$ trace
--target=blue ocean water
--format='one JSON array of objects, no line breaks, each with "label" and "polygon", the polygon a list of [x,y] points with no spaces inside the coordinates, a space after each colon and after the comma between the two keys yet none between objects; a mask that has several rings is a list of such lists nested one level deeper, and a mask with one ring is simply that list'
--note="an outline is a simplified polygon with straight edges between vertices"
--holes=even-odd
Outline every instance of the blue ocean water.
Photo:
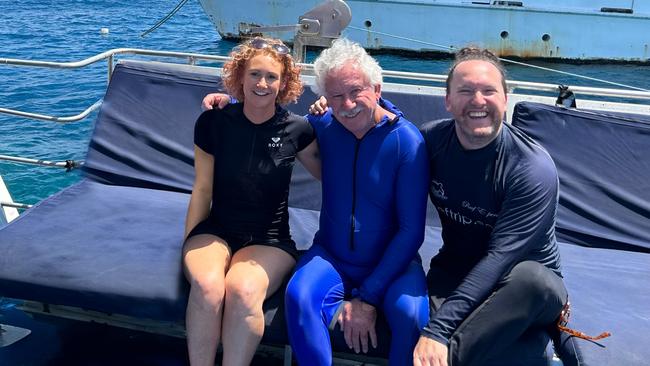
[{"label": "blue ocean water", "polygon": [[[2,0],[0,4],[0,57],[50,61],[77,61],[110,49],[123,47],[216,54],[224,54],[235,45],[230,42],[222,41],[196,0],[189,1],[174,17],[157,30],[143,38],[139,35],[167,14],[177,4],[178,0]],[[76,115],[102,97],[106,84],[106,62],[101,62],[80,70],[33,68],[0,65],[0,107],[58,116]],[[9,116],[0,114],[0,154],[59,161],[68,159],[83,160],[95,116],[94,112],[85,120],[64,125]],[[78,172],[66,173],[59,169],[0,162],[0,172],[17,202],[34,203],[79,179]],[[650,89],[650,66],[628,65],[595,65],[545,64],[539,65]],[[442,73],[449,67],[449,60],[414,59],[396,56],[380,55],[378,59],[385,69],[417,72]],[[573,85],[593,84],[567,76],[518,66],[507,66],[511,79]],[[100,28],[109,28],[109,35],[100,34]]]}]

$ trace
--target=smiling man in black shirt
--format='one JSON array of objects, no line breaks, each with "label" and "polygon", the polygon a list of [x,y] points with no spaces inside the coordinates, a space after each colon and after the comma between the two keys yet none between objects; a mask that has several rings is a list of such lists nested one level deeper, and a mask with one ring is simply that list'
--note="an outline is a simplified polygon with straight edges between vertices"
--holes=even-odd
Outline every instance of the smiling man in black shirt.
[{"label": "smiling man in black shirt", "polygon": [[437,209],[442,225],[443,247],[432,260],[428,278],[430,302],[430,318],[414,351],[414,365],[481,365],[500,360],[503,354],[516,354],[517,361],[525,365],[546,364],[544,354],[548,331],[554,329],[556,320],[567,301],[567,294],[560,272],[560,259],[554,231],[558,194],[558,178],[555,165],[546,151],[518,130],[503,122],[507,101],[504,69],[497,58],[489,51],[466,47],[458,52],[447,81],[446,107],[454,118],[430,122],[421,127],[427,146],[431,178],[429,190],[431,201]]}]

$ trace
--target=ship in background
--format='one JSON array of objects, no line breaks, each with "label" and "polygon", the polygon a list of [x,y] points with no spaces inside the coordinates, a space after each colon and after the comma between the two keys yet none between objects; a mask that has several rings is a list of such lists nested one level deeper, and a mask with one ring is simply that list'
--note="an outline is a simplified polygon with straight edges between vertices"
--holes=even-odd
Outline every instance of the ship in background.
[{"label": "ship in background", "polygon": [[[509,1],[425,0],[347,0],[347,4],[351,10],[352,20],[342,35],[361,44],[367,49],[394,52],[412,52],[444,55],[469,44],[489,48],[500,56],[508,57],[571,60],[575,62],[612,61],[650,63],[650,1],[620,0],[531,0]],[[243,0],[236,3],[214,0],[198,0],[223,39],[237,40],[258,33],[259,27],[279,26],[280,31],[264,32],[264,34],[292,42],[296,21],[301,15],[320,4],[323,0]]]}]

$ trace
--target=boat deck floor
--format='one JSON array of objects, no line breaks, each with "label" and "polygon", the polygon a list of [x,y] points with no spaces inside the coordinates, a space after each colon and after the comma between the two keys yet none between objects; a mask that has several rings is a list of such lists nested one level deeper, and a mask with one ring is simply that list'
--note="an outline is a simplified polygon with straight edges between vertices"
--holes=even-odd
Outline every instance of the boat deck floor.
[{"label": "boat deck floor", "polygon": [[[54,316],[25,312],[15,307],[0,310],[0,326],[8,332],[26,330],[31,331],[29,335],[5,347],[0,347],[0,365],[59,366],[108,366],[119,365],[164,366],[189,365],[185,337],[159,334],[89,321],[77,320],[68,317]],[[280,366],[297,365],[295,360],[285,361],[287,347],[260,345],[252,361],[250,366]],[[386,360],[360,356],[356,359],[342,358],[335,354],[333,366],[365,365],[385,365]],[[221,349],[218,350],[216,365],[220,365]]]},{"label": "boat deck floor", "polygon": [[[47,316],[31,316],[16,308],[2,311],[0,319],[0,323],[30,329],[32,333],[21,340],[6,347],[0,348],[0,365],[77,365],[92,366],[125,365],[154,365],[159,366],[188,365],[185,338],[173,337],[89,322],[79,321]],[[262,347],[256,355],[251,365],[283,365],[283,349],[274,347]]]}]

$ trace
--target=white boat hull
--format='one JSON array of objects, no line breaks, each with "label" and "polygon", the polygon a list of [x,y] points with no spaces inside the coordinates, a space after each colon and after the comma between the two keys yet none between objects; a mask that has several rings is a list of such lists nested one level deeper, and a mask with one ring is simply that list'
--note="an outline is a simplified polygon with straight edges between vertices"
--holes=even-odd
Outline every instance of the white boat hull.
[{"label": "white boat hull", "polygon": [[[18,212],[15,208],[3,205],[0,205],[0,226],[9,222],[13,220],[18,217]],[[0,202],[5,203],[13,203],[13,200],[1,176],[0,177]]]},{"label": "white boat hull", "polygon": [[[646,2],[613,1],[559,0],[508,2],[524,4],[520,6],[496,5],[488,1],[405,1],[401,0],[385,1],[349,0],[353,20],[343,34],[370,49],[449,52],[469,44],[490,48],[501,56],[532,58],[591,60],[603,59],[608,60],[650,62],[650,4]],[[266,26],[296,24],[299,16],[319,4],[322,0],[246,0],[236,3],[213,0],[200,0],[201,5],[223,38],[239,39],[243,36],[242,30],[254,25]],[[291,42],[294,35],[290,32],[268,34]],[[602,11],[603,7],[633,12],[630,14]]]}]

